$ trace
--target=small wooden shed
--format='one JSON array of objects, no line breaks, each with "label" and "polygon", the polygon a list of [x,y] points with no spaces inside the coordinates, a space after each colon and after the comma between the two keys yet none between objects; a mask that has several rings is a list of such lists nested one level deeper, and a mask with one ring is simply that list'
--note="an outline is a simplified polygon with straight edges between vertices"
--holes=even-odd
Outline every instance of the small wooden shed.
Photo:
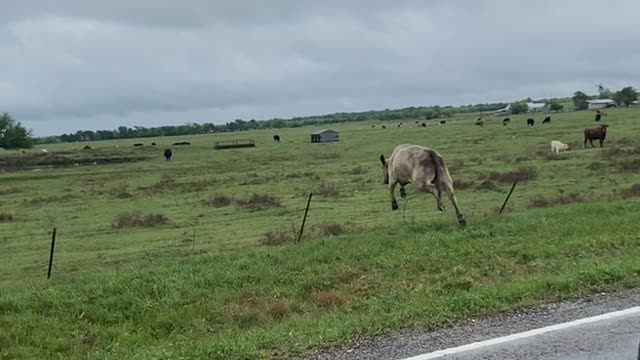
[{"label": "small wooden shed", "polygon": [[311,133],[311,142],[313,143],[326,142],[330,142],[339,141],[339,132],[328,129],[324,129],[313,133]]}]

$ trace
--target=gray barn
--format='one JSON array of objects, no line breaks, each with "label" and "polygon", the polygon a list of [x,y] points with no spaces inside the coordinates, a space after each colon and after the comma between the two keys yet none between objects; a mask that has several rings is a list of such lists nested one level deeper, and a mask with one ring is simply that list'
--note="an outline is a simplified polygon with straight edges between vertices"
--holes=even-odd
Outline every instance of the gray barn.
[{"label": "gray barn", "polygon": [[339,141],[339,133],[335,131],[327,129],[325,129],[312,133],[311,134],[311,143],[326,142]]}]

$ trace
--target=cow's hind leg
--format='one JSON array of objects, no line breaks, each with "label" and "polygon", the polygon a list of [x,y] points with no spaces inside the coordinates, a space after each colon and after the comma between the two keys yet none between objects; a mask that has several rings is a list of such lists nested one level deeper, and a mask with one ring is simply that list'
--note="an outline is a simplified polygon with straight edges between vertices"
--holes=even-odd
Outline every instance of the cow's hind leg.
[{"label": "cow's hind leg", "polygon": [[390,181],[389,186],[391,201],[392,211],[397,210],[399,209],[395,195],[395,188],[398,183],[398,182],[394,180],[395,181]]},{"label": "cow's hind leg", "polygon": [[400,194],[401,198],[406,198],[407,194],[406,193],[405,187],[402,185],[401,184],[400,190]]},{"label": "cow's hind leg", "polygon": [[447,185],[446,187],[446,191],[449,198],[455,209],[456,215],[459,225],[463,227],[466,226],[466,220],[463,214],[460,209],[453,187],[451,185]]}]

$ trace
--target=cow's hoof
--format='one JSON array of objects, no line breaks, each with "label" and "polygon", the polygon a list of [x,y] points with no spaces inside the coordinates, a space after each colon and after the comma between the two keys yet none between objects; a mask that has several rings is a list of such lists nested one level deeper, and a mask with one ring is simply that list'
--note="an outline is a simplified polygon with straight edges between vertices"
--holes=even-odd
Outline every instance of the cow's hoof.
[{"label": "cow's hoof", "polygon": [[398,210],[399,208],[397,202],[392,202],[392,210]]},{"label": "cow's hoof", "polygon": [[406,195],[406,190],[404,189],[400,189],[400,194],[401,198],[406,198],[407,194]]},{"label": "cow's hoof", "polygon": [[438,210],[442,212],[445,212],[446,211],[446,207],[443,205],[441,205],[437,207]]},{"label": "cow's hoof", "polygon": [[461,218],[458,218],[459,225],[462,227],[465,227],[466,225],[466,219],[463,217],[459,217]]}]

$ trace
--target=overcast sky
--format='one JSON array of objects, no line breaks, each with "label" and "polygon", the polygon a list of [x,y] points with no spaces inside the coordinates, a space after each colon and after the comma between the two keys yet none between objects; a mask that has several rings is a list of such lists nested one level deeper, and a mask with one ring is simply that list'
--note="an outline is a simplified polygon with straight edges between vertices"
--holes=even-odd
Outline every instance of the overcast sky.
[{"label": "overcast sky", "polygon": [[602,0],[414,0],[312,0],[231,0],[227,1],[205,0],[3,0],[0,16],[0,111],[8,112],[40,136],[84,129],[112,129],[118,126],[149,126],[203,122],[223,123],[239,118],[248,120],[425,105],[451,105],[568,95],[579,89],[593,94],[598,81],[612,88],[637,84],[640,74],[637,20],[640,16],[640,0],[613,0],[607,7]]}]

